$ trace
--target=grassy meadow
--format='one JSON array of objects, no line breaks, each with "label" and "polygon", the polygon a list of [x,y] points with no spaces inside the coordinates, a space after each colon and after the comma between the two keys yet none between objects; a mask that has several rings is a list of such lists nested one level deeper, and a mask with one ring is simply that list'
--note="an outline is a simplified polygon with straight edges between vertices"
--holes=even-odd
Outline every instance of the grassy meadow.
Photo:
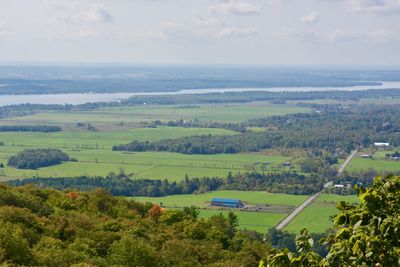
[{"label": "grassy meadow", "polygon": [[[135,200],[143,202],[150,202],[156,204],[161,204],[168,208],[181,208],[194,205],[201,208],[200,215],[202,217],[209,217],[213,215],[221,213],[226,215],[230,210],[223,209],[225,210],[212,209],[208,207],[212,198],[214,197],[227,198],[237,198],[249,204],[261,204],[275,206],[289,206],[292,208],[301,204],[308,196],[301,196],[282,194],[275,194],[264,192],[224,191],[216,191],[203,194],[187,195],[178,195],[154,198],[148,197],[134,197]],[[238,216],[240,227],[244,229],[255,230],[264,233],[270,228],[274,226],[288,214],[285,212],[257,212],[241,211],[234,209],[230,209]]]},{"label": "grassy meadow", "polygon": [[[259,153],[251,154],[219,155],[187,155],[157,152],[132,153],[112,151],[112,146],[116,144],[125,144],[134,140],[145,141],[151,141],[197,135],[232,135],[238,132],[223,129],[170,127],[162,126],[155,128],[139,128],[142,121],[189,119],[224,121],[240,121],[252,118],[297,112],[308,112],[307,108],[300,108],[293,105],[276,105],[265,102],[225,105],[202,105],[190,107],[176,106],[151,106],[121,107],[78,112],[43,112],[28,116],[5,119],[0,120],[0,125],[23,125],[27,124],[42,125],[59,125],[63,128],[63,132],[45,133],[23,132],[0,132],[0,139],[5,145],[0,148],[0,162],[6,163],[9,157],[26,148],[60,148],[79,162],[67,162],[60,165],[43,168],[36,170],[20,170],[8,167],[0,170],[0,180],[4,180],[36,176],[55,177],[64,177],[84,175],[95,175],[104,176],[111,172],[117,173],[122,169],[138,178],[180,180],[187,174],[191,177],[218,176],[224,177],[230,172],[236,173],[261,168],[253,163],[267,161],[272,163],[265,169],[271,171],[290,158],[278,155],[266,156]],[[77,122],[93,124],[99,131],[89,131],[84,127],[77,127]]]},{"label": "grassy meadow", "polygon": [[[64,146],[58,146],[66,139],[60,140],[51,140],[46,146],[32,145],[7,145],[7,138],[4,146],[0,147],[0,162],[6,163],[9,157],[26,148],[41,147],[57,147],[68,153],[69,156],[77,159],[77,162],[66,162],[60,165],[37,169],[38,170],[23,170],[12,168],[7,166],[0,170],[0,178],[7,179],[25,178],[34,176],[51,177],[70,177],[84,175],[95,176],[93,175],[104,176],[111,172],[117,173],[122,169],[128,174],[133,174],[135,178],[165,179],[177,181],[182,180],[186,174],[192,177],[202,177],[206,176],[211,177],[215,176],[226,177],[229,172],[238,173],[253,170],[261,170],[259,165],[254,165],[255,162],[267,161],[272,163],[264,169],[272,171],[279,167],[281,163],[287,161],[289,157],[279,156],[268,156],[260,154],[228,154],[206,155],[189,155],[165,152],[134,152],[112,151],[111,144],[107,147],[94,146],[89,148],[82,147],[83,141],[73,142],[69,142]],[[32,139],[23,139],[27,141],[32,140],[34,144],[39,141]]]},{"label": "grassy meadow", "polygon": [[73,125],[79,122],[84,122],[99,125],[117,125],[121,122],[128,124],[158,120],[162,121],[177,120],[181,119],[186,120],[216,121],[225,122],[240,122],[250,119],[276,115],[281,115],[304,112],[309,112],[310,108],[300,107],[289,104],[272,104],[268,102],[254,102],[254,103],[215,105],[195,105],[191,106],[173,105],[148,105],[128,107],[105,108],[91,111],[45,112],[35,114],[28,116],[0,120],[0,124],[37,124],[50,123],[56,125]]},{"label": "grassy meadow", "polygon": [[[400,150],[400,149],[395,149],[390,151],[383,150],[371,151],[362,151],[355,157],[353,159],[349,165],[346,170],[349,171],[353,171],[373,169],[377,171],[388,172],[392,171],[395,172],[400,172],[400,161],[389,160],[385,158],[387,153],[392,153],[396,151]],[[368,154],[373,156],[373,158],[362,158],[360,155],[362,154]]]},{"label": "grassy meadow", "polygon": [[331,217],[338,213],[338,211],[336,208],[337,204],[341,201],[345,201],[351,203],[357,203],[358,199],[356,195],[348,196],[344,196],[332,194],[322,194],[291,222],[284,230],[297,234],[301,229],[306,228],[311,232],[320,233],[324,232],[332,226],[332,222]]},{"label": "grassy meadow", "polygon": [[65,149],[100,149],[111,150],[112,146],[118,144],[123,144],[128,143],[134,140],[143,141],[154,141],[164,139],[168,139],[196,135],[232,135],[237,133],[229,130],[214,128],[194,128],[174,127],[160,126],[156,128],[138,128],[108,131],[99,131],[95,132],[84,130],[68,130],[60,132],[47,133],[27,132],[0,132],[0,139],[7,146],[30,148],[33,147],[51,147]]}]

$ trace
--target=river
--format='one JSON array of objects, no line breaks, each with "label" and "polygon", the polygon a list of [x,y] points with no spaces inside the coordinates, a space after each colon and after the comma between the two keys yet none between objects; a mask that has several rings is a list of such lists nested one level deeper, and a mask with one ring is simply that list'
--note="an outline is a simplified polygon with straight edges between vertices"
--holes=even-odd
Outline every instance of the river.
[{"label": "river", "polygon": [[119,101],[134,96],[139,96],[150,95],[155,96],[172,95],[195,94],[217,93],[232,92],[242,92],[259,91],[280,92],[287,91],[298,92],[321,91],[343,90],[342,91],[364,90],[373,89],[389,89],[396,88],[400,89],[400,81],[395,81],[391,82],[384,82],[380,85],[370,86],[332,87],[283,87],[261,88],[232,88],[210,89],[194,89],[182,90],[171,92],[146,92],[124,93],[90,93],[84,94],[80,93],[68,94],[53,94],[31,95],[0,95],[0,106],[23,104],[29,103],[30,104],[71,104],[76,105],[92,102],[102,102]]}]

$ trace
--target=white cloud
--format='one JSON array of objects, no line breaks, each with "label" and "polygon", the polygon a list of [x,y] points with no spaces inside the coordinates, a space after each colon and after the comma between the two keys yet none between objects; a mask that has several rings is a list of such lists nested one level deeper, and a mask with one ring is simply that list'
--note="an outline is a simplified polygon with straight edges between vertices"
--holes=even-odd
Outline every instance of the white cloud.
[{"label": "white cloud", "polygon": [[400,0],[348,0],[352,10],[359,12],[364,12],[383,13],[391,13],[400,12]]},{"label": "white cloud", "polygon": [[318,22],[320,18],[318,14],[315,12],[313,12],[308,15],[301,18],[301,22],[308,24],[313,24]]},{"label": "white cloud", "polygon": [[113,21],[113,17],[110,12],[106,9],[105,9],[103,5],[99,4],[94,4],[88,11],[83,13],[82,18],[84,21],[89,22],[108,23]]},{"label": "white cloud", "polygon": [[380,43],[382,44],[391,42],[400,41],[400,35],[397,33],[387,29],[360,30],[358,29],[340,29],[340,28],[325,32],[321,32],[309,30],[306,31],[286,28],[282,28],[282,29],[274,34],[277,38],[284,39],[292,41],[297,41],[313,43],[329,43],[333,44],[336,43],[355,42]]},{"label": "white cloud", "polygon": [[158,30],[149,30],[147,31],[138,31],[130,32],[126,34],[122,35],[120,35],[120,39],[125,40],[147,39],[156,40],[167,40],[169,39],[167,35],[162,31]]},{"label": "white cloud", "polygon": [[282,39],[292,41],[313,42],[320,42],[321,40],[321,35],[315,31],[308,31],[310,30],[304,31],[288,28],[282,28],[281,30],[274,33],[274,34],[278,39]]},{"label": "white cloud", "polygon": [[256,29],[252,27],[243,27],[230,24],[214,16],[201,16],[198,11],[193,12],[192,20],[185,23],[172,23],[170,22],[164,23],[162,31],[169,40],[177,40],[187,42],[193,41],[200,42],[207,42],[223,38],[238,38],[253,35],[257,33]]},{"label": "white cloud", "polygon": [[16,32],[7,30],[4,30],[0,29],[0,39],[5,39],[16,35]]},{"label": "white cloud", "polygon": [[399,37],[396,33],[387,29],[377,29],[367,33],[367,36],[370,41],[377,43],[386,43],[394,41]]},{"label": "white cloud", "polygon": [[247,27],[227,27],[218,32],[216,36],[221,38],[230,37],[242,37],[249,36],[253,35],[257,33],[257,31],[255,28]]},{"label": "white cloud", "polygon": [[230,0],[230,1],[215,5],[209,7],[209,11],[213,13],[214,12],[229,13],[237,15],[246,15],[259,13],[261,10],[261,6],[252,4],[253,3],[247,2],[234,0]]}]

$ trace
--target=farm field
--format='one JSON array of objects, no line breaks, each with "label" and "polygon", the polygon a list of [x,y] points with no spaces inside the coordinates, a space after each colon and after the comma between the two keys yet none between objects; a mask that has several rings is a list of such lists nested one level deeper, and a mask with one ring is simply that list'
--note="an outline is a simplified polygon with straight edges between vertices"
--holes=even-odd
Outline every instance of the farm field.
[{"label": "farm field", "polygon": [[[136,178],[165,179],[172,181],[179,181],[183,179],[186,174],[190,177],[202,177],[206,176],[211,177],[215,176],[226,177],[229,172],[235,173],[253,170],[261,170],[259,166],[253,164],[256,162],[267,161],[271,163],[264,171],[271,171],[278,170],[280,163],[287,161],[288,157],[276,156],[267,156],[260,154],[230,154],[208,155],[188,155],[175,153],[161,152],[127,152],[113,151],[110,149],[86,149],[62,148],[68,155],[78,160],[78,162],[67,162],[59,165],[43,168],[36,170],[23,170],[7,167],[0,169],[0,176],[3,180],[7,179],[25,178],[34,176],[51,177],[71,177],[83,175],[94,176],[104,176],[111,172],[119,173],[122,168],[126,174],[132,174]],[[22,147],[4,146],[0,148],[0,162],[6,163],[9,157],[23,149]]]},{"label": "farm field", "polygon": [[238,133],[233,131],[215,128],[194,128],[174,127],[160,126],[156,128],[140,128],[111,131],[100,131],[96,132],[88,131],[66,131],[50,133],[24,132],[0,132],[0,141],[4,142],[6,146],[21,147],[41,147],[45,146],[57,148],[82,149],[80,148],[101,149],[111,150],[112,145],[128,143],[134,140],[143,141],[154,141],[164,139],[196,135],[232,135]]},{"label": "farm field", "polygon": [[[272,213],[256,212],[234,211],[238,218],[239,226],[242,229],[257,231],[261,233],[266,233],[268,229],[273,227],[287,215],[283,213]],[[206,210],[202,209],[199,216],[203,218],[207,218],[215,215],[222,214],[226,217],[230,211],[220,210]]]},{"label": "farm field", "polygon": [[[134,197],[135,200],[143,202],[150,202],[156,204],[162,203],[162,205],[168,208],[182,208],[186,206],[197,206],[201,208],[200,215],[202,217],[208,217],[219,213],[226,214],[230,211],[228,210],[221,210],[208,208],[209,203],[213,197],[230,198],[236,198],[250,204],[262,204],[274,206],[288,206],[292,208],[301,204],[308,196],[301,196],[282,194],[273,194],[265,192],[223,191],[216,191],[204,194],[186,195],[179,195],[155,198],[145,197]],[[265,233],[269,228],[273,227],[281,220],[285,217],[287,213],[282,211],[272,212],[258,212],[240,211],[235,209],[231,209],[238,216],[240,227]]]},{"label": "farm field", "polygon": [[[60,165],[33,170],[20,170],[8,167],[0,169],[0,180],[4,180],[36,176],[55,177],[64,177],[85,175],[96,176],[104,176],[111,172],[119,173],[122,169],[128,174],[132,174],[137,178],[166,179],[177,181],[183,179],[186,174],[190,177],[196,177],[213,176],[226,177],[229,172],[235,173],[253,170],[261,170],[261,166],[255,166],[256,162],[270,162],[268,166],[262,167],[266,171],[281,171],[280,164],[291,159],[280,155],[266,156],[261,153],[225,155],[187,155],[159,152],[131,153],[111,150],[113,145],[125,144],[134,140],[143,141],[152,141],[198,135],[233,135],[238,133],[233,131],[215,128],[192,128],[160,126],[156,128],[143,128],[142,122],[147,122],[157,120],[165,121],[182,119],[191,120],[235,122],[255,118],[276,115],[310,111],[310,109],[288,104],[272,104],[268,102],[254,102],[245,104],[205,105],[184,106],[180,105],[141,105],[130,107],[105,108],[91,111],[40,112],[29,116],[9,118],[0,120],[0,125],[58,125],[64,128],[62,132],[45,133],[33,132],[0,132],[0,139],[5,145],[0,147],[0,162],[6,164],[9,157],[26,148],[57,148],[61,149],[79,162],[67,162]],[[100,131],[89,131],[86,126],[77,127],[77,123],[91,124]]]},{"label": "farm field", "polygon": [[351,203],[357,203],[358,199],[356,195],[348,196],[344,196],[332,194],[322,194],[291,222],[284,230],[297,234],[303,228],[307,228],[311,232],[320,233],[324,232],[329,229],[332,225],[331,216],[334,216],[339,211],[335,208],[340,201],[345,201]]},{"label": "farm field", "polygon": [[[347,168],[348,171],[367,170],[372,168],[377,171],[384,171],[388,172],[393,171],[395,172],[400,171],[400,161],[390,160],[384,158],[387,153],[392,153],[396,151],[396,148],[392,151],[376,151],[372,153],[369,151],[365,153],[361,152],[353,159]],[[361,158],[360,155],[363,154],[372,154],[373,158]]]},{"label": "farm field", "polygon": [[162,121],[179,120],[193,120],[231,122],[239,122],[254,118],[259,118],[268,116],[290,114],[304,112],[309,112],[311,109],[294,105],[284,104],[272,104],[268,102],[255,102],[250,104],[202,105],[186,106],[178,105],[165,105],[161,106],[155,105],[147,105],[130,107],[105,108],[92,111],[45,112],[23,117],[1,120],[0,124],[40,124],[47,123],[55,125],[73,125],[79,122],[89,123],[97,125],[116,125],[121,122],[127,124],[158,120]]}]

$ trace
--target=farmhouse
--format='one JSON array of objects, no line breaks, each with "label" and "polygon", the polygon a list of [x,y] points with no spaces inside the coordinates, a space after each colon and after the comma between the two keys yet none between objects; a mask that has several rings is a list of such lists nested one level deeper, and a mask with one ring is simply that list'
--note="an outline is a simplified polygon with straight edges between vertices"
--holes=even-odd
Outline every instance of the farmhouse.
[{"label": "farmhouse", "polygon": [[375,141],[374,146],[383,148],[384,147],[388,147],[391,145],[388,143],[376,142]]},{"label": "farmhouse", "polygon": [[281,166],[286,167],[291,167],[291,162],[285,162],[281,164]]},{"label": "farmhouse", "polygon": [[234,208],[238,208],[243,206],[241,200],[237,199],[217,198],[212,198],[211,203],[212,206],[217,206]]}]

